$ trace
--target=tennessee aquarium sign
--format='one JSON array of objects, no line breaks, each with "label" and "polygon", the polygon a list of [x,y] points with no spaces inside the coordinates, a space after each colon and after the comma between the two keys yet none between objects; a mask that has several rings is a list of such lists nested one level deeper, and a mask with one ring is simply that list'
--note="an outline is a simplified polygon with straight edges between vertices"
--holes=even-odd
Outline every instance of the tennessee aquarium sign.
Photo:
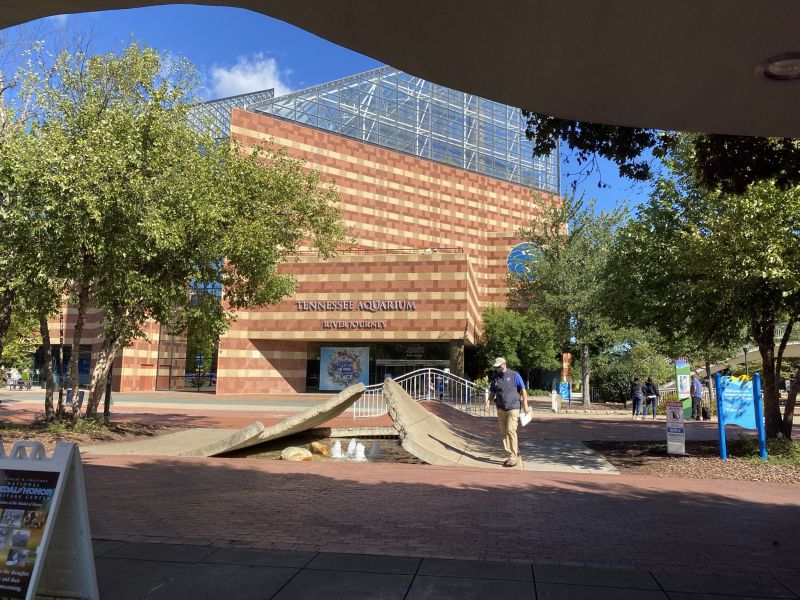
[{"label": "tennessee aquarium sign", "polygon": [[[302,312],[367,312],[371,313],[384,312],[397,312],[416,311],[415,300],[368,300],[321,300],[295,301],[296,310]],[[346,319],[344,320],[322,320],[322,329],[338,330],[347,329],[351,330],[382,329],[387,329],[387,320],[360,320]]]}]

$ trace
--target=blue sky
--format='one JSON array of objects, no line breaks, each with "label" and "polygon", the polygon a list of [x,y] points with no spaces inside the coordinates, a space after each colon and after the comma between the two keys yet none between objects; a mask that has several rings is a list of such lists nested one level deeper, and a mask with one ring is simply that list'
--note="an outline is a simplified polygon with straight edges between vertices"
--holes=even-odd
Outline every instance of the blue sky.
[{"label": "blue sky", "polygon": [[[381,66],[377,61],[329,42],[283,22],[242,9],[182,5],[56,16],[9,30],[5,35],[53,39],[77,30],[88,34],[93,52],[103,52],[122,48],[133,38],[157,49],[188,58],[197,66],[203,77],[205,94],[208,99],[274,87],[278,93],[305,88]],[[620,179],[613,164],[600,160],[598,171],[578,185],[577,192],[596,199],[598,208],[611,208],[624,200],[635,204],[646,199],[647,186]],[[562,193],[567,190],[574,164],[562,164]],[[609,186],[603,189],[596,187],[600,178]]]}]

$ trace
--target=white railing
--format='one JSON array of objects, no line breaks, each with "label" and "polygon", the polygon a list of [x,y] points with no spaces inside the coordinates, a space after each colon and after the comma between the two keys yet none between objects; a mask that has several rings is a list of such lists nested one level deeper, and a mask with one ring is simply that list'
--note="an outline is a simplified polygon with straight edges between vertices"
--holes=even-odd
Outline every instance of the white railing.
[{"label": "white railing", "polygon": [[[415,400],[440,400],[471,414],[484,414],[484,403],[485,397],[475,398],[473,382],[436,368],[424,368],[397,377],[393,380]],[[360,418],[378,416],[386,413],[386,406],[382,395],[383,383],[367,386],[364,395],[354,404],[352,409],[354,418]]]}]

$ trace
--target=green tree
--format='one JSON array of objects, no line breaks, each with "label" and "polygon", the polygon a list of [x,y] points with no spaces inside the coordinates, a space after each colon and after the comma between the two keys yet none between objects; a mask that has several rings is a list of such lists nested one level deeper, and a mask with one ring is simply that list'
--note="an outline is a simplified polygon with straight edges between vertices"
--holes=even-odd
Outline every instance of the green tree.
[{"label": "green tree", "polygon": [[557,367],[556,354],[556,328],[553,322],[533,306],[524,312],[494,306],[490,306],[483,312],[483,326],[479,348],[480,362],[487,369],[496,356],[503,356],[511,368],[518,369],[525,378],[531,369],[552,369]]},{"label": "green tree", "polygon": [[615,342],[618,334],[611,326],[598,301],[598,292],[602,286],[605,266],[615,230],[623,221],[627,213],[625,208],[596,212],[593,202],[586,204],[583,199],[567,195],[561,203],[541,204],[542,217],[520,232],[522,238],[536,245],[541,250],[535,260],[526,261],[522,275],[510,275],[512,294],[527,305],[537,306],[557,324],[563,350],[577,349],[581,373],[583,404],[590,405],[590,378],[592,357]]},{"label": "green tree", "polygon": [[[591,123],[564,119],[523,110],[523,116],[527,119],[526,136],[534,142],[534,156],[548,156],[562,143],[574,152],[579,165],[591,164],[599,155],[617,164],[621,176],[640,181],[649,179],[652,175],[650,158],[661,160],[669,157],[674,150],[687,142],[680,133]],[[691,166],[691,174],[699,184],[708,189],[718,189],[728,193],[741,194],[753,183],[770,181],[782,190],[800,184],[800,140],[789,138],[764,138],[749,136],[706,134],[695,134],[688,140],[694,156]]]},{"label": "green tree", "polygon": [[38,145],[34,176],[25,192],[31,214],[37,215],[57,232],[48,238],[51,278],[67,282],[80,311],[73,338],[80,342],[84,310],[91,304],[104,312],[103,342],[91,376],[87,416],[95,416],[110,365],[118,350],[141,335],[149,318],[172,324],[193,312],[187,308],[191,286],[221,286],[225,291],[225,308],[205,315],[218,320],[218,330],[223,330],[239,309],[275,303],[294,290],[294,279],[277,271],[280,264],[300,250],[313,246],[323,258],[332,255],[344,237],[333,188],[320,184],[318,175],[284,153],[258,148],[247,151],[233,143],[219,143],[190,125],[189,115],[197,79],[194,69],[188,63],[133,44],[118,55],[87,56],[81,52],[59,54],[45,84],[32,90],[38,112],[29,133]]},{"label": "green tree", "polygon": [[[660,179],[651,199],[618,234],[606,272],[605,305],[619,321],[656,329],[666,340],[686,340],[691,349],[728,348],[736,345],[743,332],[757,342],[762,360],[766,434],[773,438],[781,431],[787,436],[791,435],[793,406],[788,406],[781,417],[775,375],[780,370],[784,350],[800,311],[800,244],[797,233],[800,226],[800,188],[783,189],[770,181],[751,185],[744,194],[735,195],[708,191],[696,184],[691,170],[693,148],[689,143],[670,164],[674,177]],[[775,331],[777,323],[786,323],[776,351]]]},{"label": "green tree", "polygon": [[602,398],[613,401],[626,402],[629,398],[629,392],[631,383],[635,377],[639,377],[644,381],[651,376],[656,384],[662,384],[674,377],[674,365],[667,356],[662,355],[653,345],[643,341],[635,341],[618,344],[601,354],[596,361],[596,373]]}]

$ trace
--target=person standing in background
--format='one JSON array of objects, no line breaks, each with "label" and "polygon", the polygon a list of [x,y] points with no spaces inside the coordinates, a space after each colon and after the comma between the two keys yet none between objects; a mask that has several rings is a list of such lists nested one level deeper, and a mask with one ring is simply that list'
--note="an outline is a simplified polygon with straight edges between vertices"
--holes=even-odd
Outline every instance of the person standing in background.
[{"label": "person standing in background", "polygon": [[690,391],[692,406],[691,418],[695,420],[700,420],[702,415],[702,385],[696,373],[692,373],[691,378]]},{"label": "person standing in background", "polygon": [[660,396],[658,385],[653,381],[652,377],[649,376],[645,384],[645,394],[646,402],[643,414],[643,418],[647,416],[651,403],[652,405],[652,411],[653,419],[656,419],[656,412],[657,406]]},{"label": "person standing in background", "polygon": [[630,395],[633,406],[632,418],[635,419],[642,413],[642,418],[644,417],[644,413],[642,411],[643,402],[644,398],[644,385],[639,377],[635,377],[630,388]]}]

